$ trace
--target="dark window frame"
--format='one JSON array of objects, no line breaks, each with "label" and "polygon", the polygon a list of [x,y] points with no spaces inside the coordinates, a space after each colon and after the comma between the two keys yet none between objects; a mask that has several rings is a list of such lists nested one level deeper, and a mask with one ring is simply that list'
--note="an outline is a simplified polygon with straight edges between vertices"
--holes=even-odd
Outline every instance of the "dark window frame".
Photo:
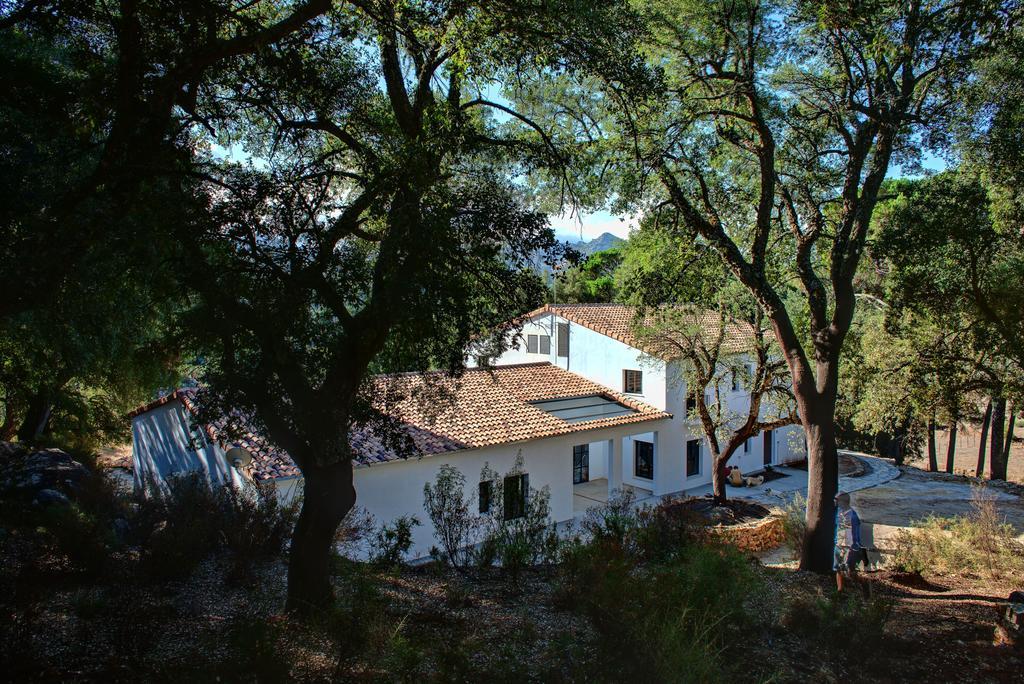
[{"label": "dark window frame", "polygon": [[642,440],[634,440],[634,476],[641,479],[650,480],[654,480],[654,443]]},{"label": "dark window frame", "polygon": [[478,492],[478,512],[482,514],[489,513],[493,497],[494,482],[489,480],[484,480],[479,483]]},{"label": "dark window frame", "polygon": [[691,477],[700,475],[701,469],[701,445],[699,439],[687,440],[686,455],[686,476]]},{"label": "dark window frame", "polygon": [[573,445],[573,484],[581,484],[589,481],[589,444]]},{"label": "dark window frame", "polygon": [[642,370],[630,369],[623,369],[623,392],[627,394],[643,394],[643,375]]},{"label": "dark window frame", "polygon": [[527,501],[529,494],[529,474],[506,475],[503,481],[503,512],[505,521],[524,517],[526,513]]}]

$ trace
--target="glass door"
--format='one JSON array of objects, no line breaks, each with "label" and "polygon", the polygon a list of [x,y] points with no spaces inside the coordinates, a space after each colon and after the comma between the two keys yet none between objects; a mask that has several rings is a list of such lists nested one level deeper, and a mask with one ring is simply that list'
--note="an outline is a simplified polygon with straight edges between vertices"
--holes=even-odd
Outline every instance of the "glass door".
[{"label": "glass door", "polygon": [[582,445],[573,446],[573,484],[579,484],[589,481],[589,443]]}]

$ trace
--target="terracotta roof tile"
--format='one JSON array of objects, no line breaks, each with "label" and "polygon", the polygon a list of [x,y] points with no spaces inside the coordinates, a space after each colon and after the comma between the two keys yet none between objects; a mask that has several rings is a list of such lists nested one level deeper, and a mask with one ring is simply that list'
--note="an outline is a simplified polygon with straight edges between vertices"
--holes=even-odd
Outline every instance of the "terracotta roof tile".
[{"label": "terracotta roof tile", "polygon": [[[532,318],[545,313],[553,313],[571,322],[578,324],[660,358],[666,357],[665,349],[649,342],[638,339],[635,326],[653,326],[657,321],[657,316],[652,312],[645,315],[642,320],[637,321],[637,311],[635,307],[619,304],[550,304],[530,312],[525,318]],[[729,322],[721,350],[727,354],[750,350],[752,341],[752,330],[749,324],[741,322]],[[709,336],[717,334],[719,320],[717,312],[708,311],[690,314],[693,323],[700,326]]]},{"label": "terracotta roof tile", "polygon": [[[468,370],[457,379],[440,372],[386,375],[374,378],[375,396],[398,396],[403,397],[388,406],[387,412],[401,422],[420,454],[430,455],[524,441],[672,417],[665,412],[545,362]],[[633,409],[634,413],[574,423],[567,422],[531,404],[536,401],[595,395],[603,396]],[[259,434],[249,431],[231,443],[241,445],[253,454],[253,474],[256,479],[265,480],[300,475],[299,471],[286,452],[273,446]],[[359,465],[369,465],[402,459],[369,429],[355,429],[350,437]],[[193,412],[192,392],[180,390],[132,412],[134,416],[178,398]]]}]

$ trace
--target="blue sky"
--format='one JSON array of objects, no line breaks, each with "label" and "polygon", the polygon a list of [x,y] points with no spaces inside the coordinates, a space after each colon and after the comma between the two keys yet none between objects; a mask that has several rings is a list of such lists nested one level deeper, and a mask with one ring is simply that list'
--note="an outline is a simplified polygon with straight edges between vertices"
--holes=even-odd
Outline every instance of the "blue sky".
[{"label": "blue sky", "polygon": [[[622,238],[628,238],[629,232],[639,224],[639,216],[621,215],[614,215],[606,211],[599,211],[590,213],[577,213],[573,215],[566,213],[560,216],[552,216],[550,222],[558,238],[567,241],[591,240],[607,232]],[[926,151],[921,163],[927,172],[936,172],[944,170],[947,165],[944,159]],[[899,166],[892,166],[888,175],[891,179],[905,175]]]}]

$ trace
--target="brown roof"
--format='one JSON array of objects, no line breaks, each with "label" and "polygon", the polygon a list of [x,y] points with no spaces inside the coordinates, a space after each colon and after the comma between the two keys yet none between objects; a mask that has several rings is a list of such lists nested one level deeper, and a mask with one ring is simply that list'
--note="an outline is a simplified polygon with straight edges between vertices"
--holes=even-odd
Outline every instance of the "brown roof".
[{"label": "brown roof", "polygon": [[[595,304],[548,304],[527,314],[526,319],[546,313],[551,313],[578,324],[660,358],[666,357],[664,347],[650,341],[637,339],[637,327],[650,327],[658,322],[657,312],[647,312],[642,319],[637,320],[637,308],[628,305],[599,303]],[[726,353],[735,353],[750,350],[752,341],[752,328],[747,322],[728,322],[721,350]],[[713,311],[695,311],[688,315],[691,324],[697,325],[709,339],[718,334],[719,314]]]},{"label": "brown roof", "polygon": [[[389,415],[399,419],[421,455],[429,455],[531,440],[671,417],[668,413],[624,395],[546,362],[467,370],[461,377],[454,378],[442,372],[399,374],[375,377],[374,382],[378,396],[398,394],[401,398],[386,409]],[[567,422],[535,406],[529,402],[595,395],[603,396],[633,409],[635,413],[580,422]],[[254,476],[258,479],[272,479],[300,474],[286,452],[272,446],[258,434],[250,432],[237,442],[254,454]],[[366,465],[402,459],[369,429],[356,429],[350,437],[359,464]],[[147,406],[153,408],[171,399],[164,399]],[[133,416],[150,409],[142,406]],[[188,398],[178,394],[189,407]],[[429,393],[431,400],[423,400]]]}]

